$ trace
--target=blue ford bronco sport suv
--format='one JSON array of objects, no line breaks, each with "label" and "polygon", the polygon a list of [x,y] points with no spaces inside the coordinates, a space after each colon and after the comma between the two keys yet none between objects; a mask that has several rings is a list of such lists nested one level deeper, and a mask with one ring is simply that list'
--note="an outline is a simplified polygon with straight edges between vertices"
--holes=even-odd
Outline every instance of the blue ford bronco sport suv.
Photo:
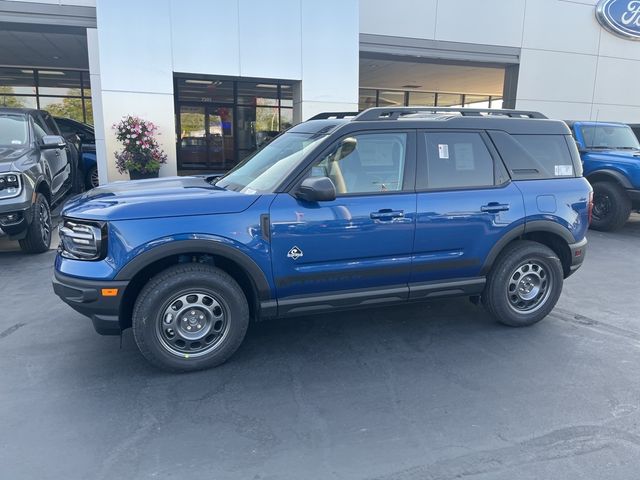
[{"label": "blue ford bronco sport suv", "polygon": [[576,121],[567,123],[571,128],[583,160],[584,175],[591,184],[594,191],[594,199],[592,228],[604,231],[613,231],[621,228],[627,221],[632,210],[640,211],[640,143],[630,127],[621,123]]},{"label": "blue ford bronco sport suv", "polygon": [[564,280],[582,264],[586,249],[592,188],[583,177],[579,155],[565,122],[549,120],[535,112],[407,107],[370,109],[358,114],[323,114],[289,129],[223,177],[181,177],[108,184],[73,199],[64,207],[53,285],[56,293],[74,309],[90,317],[99,334],[117,334],[131,326],[140,351],[153,364],[175,372],[217,366],[231,356],[243,340],[250,320],[417,301],[453,295],[466,296],[483,303],[496,320],[511,326],[528,326],[544,318],[556,305]]}]

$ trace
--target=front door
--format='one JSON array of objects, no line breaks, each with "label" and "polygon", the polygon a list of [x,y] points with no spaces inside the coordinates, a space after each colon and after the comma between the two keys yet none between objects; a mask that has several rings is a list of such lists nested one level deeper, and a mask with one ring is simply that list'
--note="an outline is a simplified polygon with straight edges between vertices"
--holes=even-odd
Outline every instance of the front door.
[{"label": "front door", "polygon": [[337,199],[324,202],[308,202],[297,199],[290,193],[278,194],[270,209],[273,272],[277,290],[279,310],[281,314],[320,310],[331,307],[369,304],[407,299],[415,221],[416,199],[413,183],[415,163],[415,133],[394,131],[386,132],[358,133],[348,137],[349,149],[345,148],[344,138],[316,162],[307,175],[328,176],[336,187]]},{"label": "front door", "polygon": [[183,170],[194,170],[206,172],[224,172],[235,166],[235,156],[233,122],[233,108],[229,106],[189,105],[183,104],[179,106],[180,134],[177,147],[178,153],[178,169]]}]

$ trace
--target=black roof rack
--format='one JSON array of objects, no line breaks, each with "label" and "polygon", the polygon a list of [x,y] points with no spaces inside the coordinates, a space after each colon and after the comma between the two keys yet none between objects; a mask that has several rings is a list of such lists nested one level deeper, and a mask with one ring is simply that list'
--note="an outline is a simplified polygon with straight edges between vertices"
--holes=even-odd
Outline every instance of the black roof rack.
[{"label": "black roof rack", "polygon": [[315,115],[308,120],[315,120],[336,119],[343,119],[349,117],[354,117],[358,116],[360,112],[325,112]]},{"label": "black roof rack", "polygon": [[481,109],[461,107],[375,107],[366,110],[359,114],[354,120],[361,121],[388,120],[395,120],[401,117],[414,114],[425,113],[440,114],[457,113],[463,116],[475,117],[482,116],[505,116],[513,118],[521,118],[544,119],[548,118],[539,112],[531,111],[504,109]]}]

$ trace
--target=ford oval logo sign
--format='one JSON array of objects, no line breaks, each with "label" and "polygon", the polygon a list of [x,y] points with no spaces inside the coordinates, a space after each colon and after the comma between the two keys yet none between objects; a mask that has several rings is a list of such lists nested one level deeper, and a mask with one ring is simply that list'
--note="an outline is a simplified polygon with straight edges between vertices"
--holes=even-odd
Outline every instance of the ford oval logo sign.
[{"label": "ford oval logo sign", "polygon": [[616,35],[635,40],[640,40],[640,0],[600,0],[596,8],[596,16],[600,24],[605,28]]}]

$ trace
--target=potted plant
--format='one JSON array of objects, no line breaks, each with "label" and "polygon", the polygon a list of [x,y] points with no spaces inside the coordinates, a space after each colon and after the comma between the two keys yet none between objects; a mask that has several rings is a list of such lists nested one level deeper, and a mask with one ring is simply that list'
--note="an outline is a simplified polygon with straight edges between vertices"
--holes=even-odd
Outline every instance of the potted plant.
[{"label": "potted plant", "polygon": [[157,131],[157,126],[136,116],[127,115],[119,122],[113,125],[118,140],[123,144],[124,148],[121,152],[115,152],[117,170],[121,173],[128,172],[131,180],[150,178],[157,178],[161,164],[166,163],[167,157],[154,136]]}]

